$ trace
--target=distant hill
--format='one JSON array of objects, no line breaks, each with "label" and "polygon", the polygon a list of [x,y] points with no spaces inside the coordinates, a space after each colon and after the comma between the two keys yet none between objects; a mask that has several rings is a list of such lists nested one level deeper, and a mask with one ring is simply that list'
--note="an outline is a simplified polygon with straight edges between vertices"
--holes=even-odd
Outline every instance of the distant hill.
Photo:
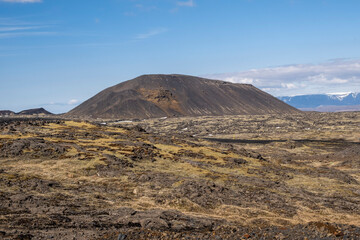
[{"label": "distant hill", "polygon": [[351,106],[360,105],[360,93],[349,93],[345,93],[323,94],[304,95],[292,96],[288,96],[278,97],[279,99],[292,106],[304,110],[314,110],[318,109],[320,112],[323,107],[329,106],[326,111],[333,109],[353,109],[348,107],[340,108],[336,108],[336,106]]},{"label": "distant hill", "polygon": [[40,115],[38,114],[53,115],[51,114],[53,113],[49,112],[43,108],[34,108],[36,109],[31,109],[20,111],[22,112],[17,113],[17,115]]},{"label": "distant hill", "polygon": [[298,113],[299,111],[270,95],[248,84],[239,84],[184,75],[144,75],[119,84],[104,90],[67,113],[65,116],[76,117],[105,118],[119,118],[123,119],[140,118],[147,118],[181,116],[224,115],[248,114],[291,113]]},{"label": "distant hill", "polygon": [[8,110],[0,110],[0,116],[7,116],[24,115],[41,115],[39,114],[48,115],[52,115],[54,114],[48,111],[43,108],[34,108],[36,109],[32,109],[24,110],[20,112],[16,113],[12,111]]},{"label": "distant hill", "polygon": [[306,111],[310,111],[327,112],[341,112],[356,111],[360,111],[360,105],[348,105],[338,106],[330,105],[324,106],[322,105],[315,108],[301,108],[301,110]]},{"label": "distant hill", "polygon": [[0,110],[0,116],[8,116],[16,114],[12,111],[8,110],[7,110]]}]

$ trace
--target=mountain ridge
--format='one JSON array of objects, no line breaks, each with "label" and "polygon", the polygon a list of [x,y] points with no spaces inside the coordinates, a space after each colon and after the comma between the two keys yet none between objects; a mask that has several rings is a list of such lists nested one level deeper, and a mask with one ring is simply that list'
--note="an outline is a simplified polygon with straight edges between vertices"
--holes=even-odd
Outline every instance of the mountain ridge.
[{"label": "mountain ridge", "polygon": [[303,95],[289,96],[281,96],[277,98],[292,106],[301,109],[313,109],[317,108],[321,106],[349,106],[360,105],[360,94],[357,92],[348,92],[344,93],[336,93],[314,94]]}]

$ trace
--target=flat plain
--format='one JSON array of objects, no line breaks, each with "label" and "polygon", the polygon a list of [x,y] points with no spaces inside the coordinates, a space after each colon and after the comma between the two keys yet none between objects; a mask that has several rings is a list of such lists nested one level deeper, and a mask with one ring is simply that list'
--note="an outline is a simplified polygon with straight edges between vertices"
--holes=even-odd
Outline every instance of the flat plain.
[{"label": "flat plain", "polygon": [[308,113],[300,114],[206,117],[162,118],[139,121],[85,121],[66,119],[25,119],[17,118],[0,120],[0,238],[8,239],[122,239],[176,239],[360,239],[360,112],[332,113]]}]

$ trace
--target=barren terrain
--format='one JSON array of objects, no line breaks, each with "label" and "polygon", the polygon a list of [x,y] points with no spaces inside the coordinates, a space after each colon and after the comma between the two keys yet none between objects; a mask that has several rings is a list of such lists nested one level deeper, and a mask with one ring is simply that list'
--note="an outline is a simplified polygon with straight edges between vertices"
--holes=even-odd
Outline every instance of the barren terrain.
[{"label": "barren terrain", "polygon": [[173,74],[168,75],[164,74],[155,74],[151,75],[143,75],[133,79],[118,84],[102,91],[65,114],[66,117],[89,118],[108,118],[112,119],[116,118],[125,119],[131,118],[136,119],[161,118],[161,117],[218,116],[244,114],[280,114],[299,113],[300,111],[295,108],[249,84],[240,84],[185,75]]},{"label": "barren terrain", "polygon": [[126,239],[202,239],[360,239],[360,113],[350,112],[346,113],[308,113],[293,115],[278,115],[166,118],[132,122],[88,122],[52,119],[0,119],[0,239]]}]

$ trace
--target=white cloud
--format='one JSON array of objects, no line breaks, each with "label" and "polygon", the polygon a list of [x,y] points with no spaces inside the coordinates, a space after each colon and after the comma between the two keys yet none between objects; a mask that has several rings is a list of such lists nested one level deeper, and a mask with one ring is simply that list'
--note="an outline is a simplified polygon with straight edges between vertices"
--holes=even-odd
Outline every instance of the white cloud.
[{"label": "white cloud", "polygon": [[320,74],[318,75],[310,76],[308,77],[309,81],[317,83],[346,83],[349,81],[346,79],[342,79],[338,77],[336,77],[328,76],[324,74]]},{"label": "white cloud", "polygon": [[167,31],[167,29],[165,28],[157,28],[159,29],[155,29],[145,33],[139,34],[136,36],[136,39],[145,39],[158,35]]},{"label": "white cloud", "polygon": [[298,87],[294,84],[292,83],[281,83],[281,86],[284,88],[290,89],[294,89]]},{"label": "white cloud", "polygon": [[178,1],[177,4],[178,6],[183,7],[193,7],[195,6],[195,2],[193,0],[189,0],[187,1]]},{"label": "white cloud", "polygon": [[360,60],[339,59],[317,64],[299,64],[259,69],[253,69],[243,72],[214,74],[204,75],[204,77],[215,79],[219,79],[236,83],[249,83],[266,91],[277,96],[286,95],[309,94],[324,93],[334,91],[360,91]]},{"label": "white cloud", "polygon": [[35,3],[42,2],[42,0],[0,0],[1,2],[5,2],[18,3]]},{"label": "white cloud", "polygon": [[74,105],[80,102],[79,101],[78,99],[72,99],[68,101],[68,105]]},{"label": "white cloud", "polygon": [[252,78],[246,78],[248,77],[243,78],[229,77],[226,78],[222,80],[236,83],[253,84],[255,81],[257,81]]}]

